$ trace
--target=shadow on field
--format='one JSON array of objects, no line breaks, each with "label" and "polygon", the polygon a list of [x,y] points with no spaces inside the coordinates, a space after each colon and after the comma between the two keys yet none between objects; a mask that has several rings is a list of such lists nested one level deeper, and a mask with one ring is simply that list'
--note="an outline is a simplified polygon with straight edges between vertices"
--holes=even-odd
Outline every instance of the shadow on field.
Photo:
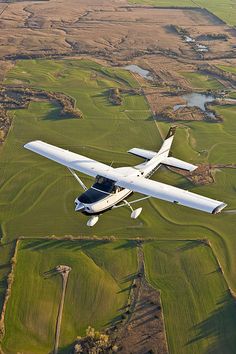
[{"label": "shadow on field", "polygon": [[213,311],[207,319],[194,326],[193,329],[197,334],[192,340],[187,343],[187,345],[191,344],[200,340],[208,338],[209,346],[206,351],[205,354],[235,353],[236,343],[236,303],[229,291],[226,291],[223,297],[217,304],[218,307],[217,310]]},{"label": "shadow on field", "polygon": [[[76,251],[80,250],[85,252],[91,250],[95,248],[102,247],[106,244],[112,244],[114,241],[106,240],[81,240],[71,239],[67,238],[69,239],[64,239],[60,240],[56,239],[37,239],[30,241],[24,241],[22,247],[24,249],[28,249],[32,251],[36,251],[46,249],[60,248],[61,247],[69,249]],[[128,240],[116,246],[114,242],[114,250],[125,249],[131,249],[137,247],[137,241]]]},{"label": "shadow on field", "polygon": [[190,241],[184,242],[184,245],[179,247],[178,246],[178,251],[186,251],[202,245],[204,244],[202,242],[197,240],[192,240],[194,241]]},{"label": "shadow on field", "polygon": [[127,241],[123,243],[122,244],[115,247],[114,249],[132,249],[136,247],[137,247],[137,241],[134,241],[130,240],[132,241]]},{"label": "shadow on field", "polygon": [[0,283],[0,311],[1,313],[2,309],[5,297],[5,293],[7,288],[7,276],[5,276],[1,278]]},{"label": "shadow on field", "polygon": [[[43,120],[57,121],[62,120],[74,119],[76,118],[69,114],[63,115],[62,112],[62,107],[55,101],[53,101],[53,105],[54,107],[44,116]],[[50,103],[52,103],[52,101],[47,101]]]},{"label": "shadow on field", "polygon": [[76,251],[84,251],[92,249],[96,247],[101,246],[101,247],[105,244],[106,244],[112,241],[104,240],[73,240],[68,239],[60,240],[50,239],[52,240],[37,239],[39,240],[35,240],[24,242],[22,248],[24,249],[28,249],[32,251],[36,251],[43,250],[47,249],[64,248],[70,249]]},{"label": "shadow on field", "polygon": [[123,283],[130,282],[130,281],[133,282],[138,276],[139,278],[139,274],[136,272],[134,273],[132,273],[124,277],[121,282]]},{"label": "shadow on field", "polygon": [[100,98],[104,99],[103,101],[103,105],[106,106],[114,107],[114,103],[113,105],[109,100],[109,90],[106,90],[102,92],[95,95],[90,96],[93,98]]},{"label": "shadow on field", "polygon": [[[64,347],[59,347],[58,350],[58,354],[70,354],[74,353],[74,347],[76,343],[75,342],[71,344]],[[53,354],[53,352],[48,353],[51,354]]]},{"label": "shadow on field", "polygon": [[43,278],[46,279],[50,278],[59,274],[58,270],[55,268],[50,269],[49,271],[45,271],[43,274]]}]

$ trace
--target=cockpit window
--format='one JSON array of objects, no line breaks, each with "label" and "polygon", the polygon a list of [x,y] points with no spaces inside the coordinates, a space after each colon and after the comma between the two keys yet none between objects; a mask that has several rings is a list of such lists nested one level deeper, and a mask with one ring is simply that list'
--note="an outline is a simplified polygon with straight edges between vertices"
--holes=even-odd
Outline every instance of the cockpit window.
[{"label": "cockpit window", "polygon": [[109,179],[101,176],[97,176],[96,179],[96,183],[92,187],[102,191],[109,193],[115,193],[116,190],[115,181]]},{"label": "cockpit window", "polygon": [[93,203],[105,198],[111,193],[116,193],[116,191],[120,191],[125,189],[115,185],[115,181],[109,179],[101,176],[97,176],[95,184],[85,192],[81,195],[78,198],[79,201],[86,204]]},{"label": "cockpit window", "polygon": [[80,201],[82,203],[88,204],[97,202],[107,197],[107,194],[106,194],[101,191],[96,190],[92,188],[89,188],[88,190],[78,197],[78,201]]}]

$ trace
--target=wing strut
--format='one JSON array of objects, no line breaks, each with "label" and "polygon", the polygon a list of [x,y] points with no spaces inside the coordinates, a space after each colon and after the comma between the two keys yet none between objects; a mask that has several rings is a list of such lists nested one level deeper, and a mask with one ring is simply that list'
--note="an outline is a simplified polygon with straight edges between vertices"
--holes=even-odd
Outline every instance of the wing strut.
[{"label": "wing strut", "polygon": [[71,173],[79,183],[84,190],[86,191],[88,189],[84,184],[82,181],[75,172],[74,170],[68,167],[68,168]]}]

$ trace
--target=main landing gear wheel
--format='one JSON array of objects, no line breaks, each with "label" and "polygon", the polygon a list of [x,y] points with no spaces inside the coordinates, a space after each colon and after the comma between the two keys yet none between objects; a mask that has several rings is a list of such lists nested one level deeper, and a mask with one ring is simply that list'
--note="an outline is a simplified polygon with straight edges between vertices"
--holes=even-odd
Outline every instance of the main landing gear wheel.
[{"label": "main landing gear wheel", "polygon": [[139,208],[134,210],[130,204],[127,200],[124,200],[124,203],[130,208],[132,212],[131,213],[131,218],[134,219],[139,218],[137,217],[141,214],[142,210],[142,207]]},{"label": "main landing gear wheel", "polygon": [[139,218],[137,217],[141,214],[142,210],[142,207],[141,207],[137,209],[132,211],[131,216],[132,220],[133,219]]}]

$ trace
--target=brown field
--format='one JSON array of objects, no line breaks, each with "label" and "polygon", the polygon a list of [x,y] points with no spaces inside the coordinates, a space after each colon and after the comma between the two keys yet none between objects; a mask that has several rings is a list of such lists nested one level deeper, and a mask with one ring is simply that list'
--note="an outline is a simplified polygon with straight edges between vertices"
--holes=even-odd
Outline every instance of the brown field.
[{"label": "brown field", "polygon": [[[123,65],[129,63],[138,64],[152,72],[155,78],[155,84],[159,84],[159,89],[149,85],[139,78],[153,112],[159,112],[168,107],[182,102],[179,97],[166,95],[166,87],[188,91],[191,89],[190,83],[180,74],[184,71],[195,71],[197,67],[209,60],[212,64],[229,60],[232,64],[236,59],[236,51],[234,47],[236,31],[225,24],[215,16],[202,9],[178,9],[129,6],[125,0],[109,2],[108,0],[96,1],[79,0],[71,0],[59,3],[55,0],[44,2],[21,2],[0,4],[0,81],[11,64],[6,59],[13,59],[35,57],[46,57],[75,56],[88,55],[94,58],[107,61],[113,65]],[[198,42],[207,46],[210,50],[205,53],[198,53],[193,44],[185,42],[182,34],[174,29],[177,28],[197,40],[207,35],[224,35],[227,40],[202,40]]]},{"label": "brown field", "polygon": [[236,54],[232,47],[235,41],[236,32],[223,23],[216,17],[201,9],[169,9],[134,7],[128,6],[124,1],[110,2],[106,0],[100,2],[80,0],[80,7],[77,0],[71,0],[59,3],[55,0],[48,2],[37,3],[21,2],[0,5],[0,29],[1,57],[11,56],[18,56],[23,53],[34,56],[45,55],[75,55],[87,53],[106,58],[115,63],[133,58],[142,54],[163,54],[183,58],[199,59],[199,55],[190,44],[185,42],[181,36],[171,26],[178,26],[185,30],[194,38],[208,34],[223,34],[227,36],[227,41],[220,40],[202,41],[209,46],[209,52],[205,54],[205,58],[211,58],[225,56],[232,56]]}]

